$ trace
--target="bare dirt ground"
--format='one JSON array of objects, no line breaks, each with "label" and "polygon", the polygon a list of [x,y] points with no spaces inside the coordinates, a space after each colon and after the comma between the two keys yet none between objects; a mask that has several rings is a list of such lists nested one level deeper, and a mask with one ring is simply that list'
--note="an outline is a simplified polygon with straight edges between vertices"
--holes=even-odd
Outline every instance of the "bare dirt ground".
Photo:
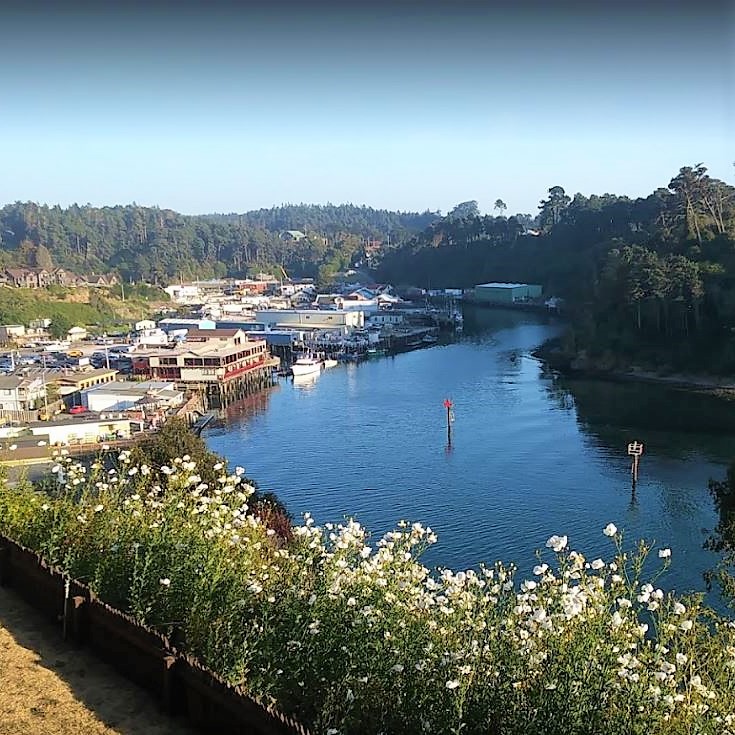
[{"label": "bare dirt ground", "polygon": [[112,669],[83,650],[75,650],[63,641],[59,630],[48,623],[9,590],[0,588],[0,735],[195,735],[181,720],[172,719],[161,713],[155,701],[144,691],[121,677]]}]

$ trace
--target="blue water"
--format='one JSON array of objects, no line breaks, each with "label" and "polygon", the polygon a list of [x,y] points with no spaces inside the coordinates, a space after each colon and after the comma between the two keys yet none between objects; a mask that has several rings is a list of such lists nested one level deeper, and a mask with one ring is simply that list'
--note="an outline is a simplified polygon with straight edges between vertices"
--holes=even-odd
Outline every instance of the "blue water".
[{"label": "blue water", "polygon": [[[425,557],[426,564],[465,568],[500,559],[517,563],[523,573],[534,564],[534,554],[551,534],[568,534],[571,545],[589,555],[610,554],[611,544],[600,530],[612,520],[631,541],[643,537],[674,549],[673,564],[665,585],[680,591],[705,589],[701,576],[717,559],[701,545],[717,521],[707,489],[708,479],[724,477],[725,464],[735,455],[735,425],[714,402],[667,388],[584,381],[564,383],[547,374],[530,352],[562,327],[519,313],[488,311],[467,322],[467,335],[458,342],[353,365],[340,365],[311,380],[282,379],[279,385],[231,408],[226,418],[205,433],[210,447],[244,468],[263,490],[274,490],[296,516],[309,510],[320,523],[354,516],[378,536],[402,519],[424,522],[438,532],[439,542]],[[634,438],[646,443],[636,494],[632,495],[626,446]],[[453,400],[455,417],[451,447],[447,445],[445,397]],[[725,416],[713,431],[712,416]]]}]

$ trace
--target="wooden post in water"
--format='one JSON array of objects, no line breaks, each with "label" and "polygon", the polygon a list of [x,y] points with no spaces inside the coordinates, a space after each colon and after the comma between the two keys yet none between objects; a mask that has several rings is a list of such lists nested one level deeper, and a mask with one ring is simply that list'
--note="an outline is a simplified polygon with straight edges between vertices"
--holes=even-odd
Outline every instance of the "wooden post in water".
[{"label": "wooden post in water", "polygon": [[632,479],[632,485],[634,492],[636,487],[638,479],[638,470],[640,457],[642,456],[644,449],[644,445],[637,441],[635,441],[628,444],[628,455],[632,457],[631,473]]},{"label": "wooden post in water", "polygon": [[453,405],[451,399],[445,399],[443,404],[446,409],[447,415],[447,442],[451,447],[451,429],[452,415],[451,411]]}]

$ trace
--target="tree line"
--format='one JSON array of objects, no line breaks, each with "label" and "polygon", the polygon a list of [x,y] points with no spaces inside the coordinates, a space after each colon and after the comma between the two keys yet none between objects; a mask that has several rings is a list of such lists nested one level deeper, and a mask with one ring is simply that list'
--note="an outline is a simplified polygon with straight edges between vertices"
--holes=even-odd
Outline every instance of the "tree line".
[{"label": "tree line", "polygon": [[645,356],[652,362],[669,362],[725,371],[735,368],[735,347],[732,330],[735,326],[735,187],[709,176],[703,164],[681,168],[668,184],[641,198],[611,195],[569,196],[561,186],[552,186],[533,220],[517,214],[506,218],[501,205],[498,216],[482,216],[470,206],[436,221],[398,248],[387,252],[379,266],[379,279],[434,288],[449,287],[468,288],[485,281],[523,281],[543,284],[546,294],[565,298],[574,317],[571,349],[613,353],[624,359]]},{"label": "tree line", "polygon": [[[114,271],[127,281],[161,284],[170,280],[245,275],[284,267],[290,275],[327,278],[341,269],[366,261],[365,244],[373,239],[398,246],[439,215],[432,213],[393,212],[349,205],[288,205],[241,214],[186,216],[170,210],[136,205],[101,207],[73,205],[67,208],[41,205],[31,202],[17,202],[0,208],[0,266],[21,265],[44,267],[61,266],[80,273]],[[282,238],[284,230],[301,230],[307,236],[296,242]]]}]

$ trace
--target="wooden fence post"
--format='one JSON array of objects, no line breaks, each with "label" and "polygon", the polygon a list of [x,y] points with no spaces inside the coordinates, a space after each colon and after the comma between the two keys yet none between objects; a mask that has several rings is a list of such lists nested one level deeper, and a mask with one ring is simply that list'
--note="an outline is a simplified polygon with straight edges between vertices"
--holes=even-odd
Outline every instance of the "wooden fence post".
[{"label": "wooden fence post", "polygon": [[181,693],[176,674],[177,657],[173,655],[167,655],[163,659],[162,705],[165,712],[169,715],[176,715],[180,710],[180,705]]},{"label": "wooden fence post", "polygon": [[74,596],[66,600],[66,606],[65,613],[68,622],[67,627],[67,633],[71,638],[76,646],[81,646],[84,642],[86,638],[88,625],[87,612],[87,601],[85,597],[81,596]]},{"label": "wooden fence post", "polygon": [[10,548],[6,545],[0,545],[0,587],[5,587],[10,585]]}]

